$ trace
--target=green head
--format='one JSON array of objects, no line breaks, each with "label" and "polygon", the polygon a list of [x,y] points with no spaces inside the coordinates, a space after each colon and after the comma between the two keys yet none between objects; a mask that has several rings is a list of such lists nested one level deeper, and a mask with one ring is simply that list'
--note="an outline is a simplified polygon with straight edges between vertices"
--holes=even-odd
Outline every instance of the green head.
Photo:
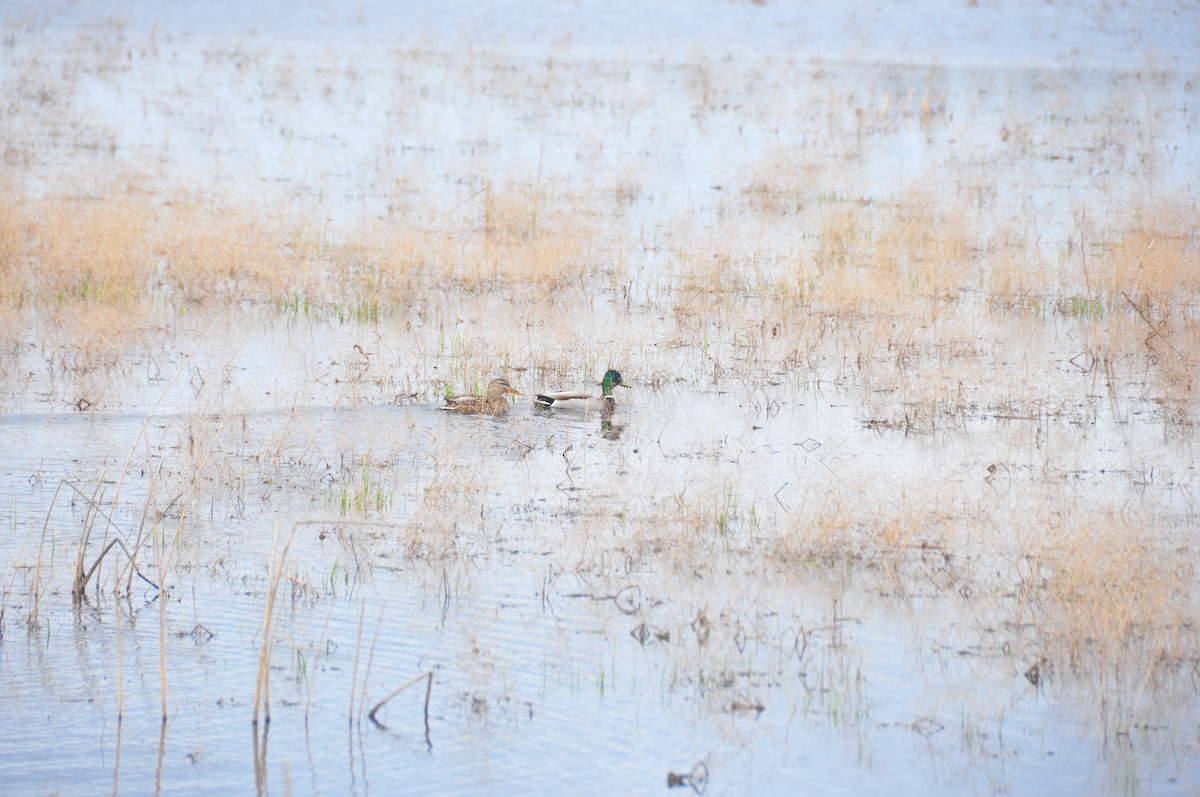
[{"label": "green head", "polygon": [[611,395],[615,386],[621,386],[630,387],[623,382],[621,375],[618,371],[610,369],[605,374],[601,383],[602,389],[602,395],[606,396]]}]

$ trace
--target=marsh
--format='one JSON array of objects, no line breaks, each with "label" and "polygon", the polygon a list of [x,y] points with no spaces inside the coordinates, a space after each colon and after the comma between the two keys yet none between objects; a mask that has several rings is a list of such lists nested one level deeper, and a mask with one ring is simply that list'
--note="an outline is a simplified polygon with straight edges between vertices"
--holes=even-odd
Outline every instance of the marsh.
[{"label": "marsh", "polygon": [[[1193,794],[1199,787],[1196,484],[1200,311],[1196,9],[918,3],[899,16],[852,3],[471,5],[460,14],[385,4],[178,8],[16,2],[0,12],[3,160],[0,200],[0,590],[0,775],[12,793],[620,793],[791,794],[796,792]],[[539,410],[535,396],[580,389],[599,401],[610,368],[626,383],[610,412]],[[481,396],[495,378],[522,394],[495,413],[441,412],[449,395]]]}]

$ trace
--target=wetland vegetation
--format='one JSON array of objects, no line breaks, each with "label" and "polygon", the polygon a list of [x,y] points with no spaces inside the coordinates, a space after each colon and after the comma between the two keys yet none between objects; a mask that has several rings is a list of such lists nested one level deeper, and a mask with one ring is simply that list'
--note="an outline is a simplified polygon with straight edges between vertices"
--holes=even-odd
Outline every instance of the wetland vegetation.
[{"label": "wetland vegetation", "polygon": [[[337,16],[325,39],[309,25],[232,29],[88,13],[86,7],[0,16],[3,153],[0,200],[0,507],[0,699],[5,707],[0,773],[23,794],[204,792],[317,793],[648,793],[676,788],[709,794],[867,792],[1189,794],[1200,786],[1197,457],[1200,363],[1200,62],[1192,50],[1144,45],[1119,67],[1052,49],[999,61],[850,55],[795,54],[780,33],[752,51],[673,39],[645,49],[566,35],[533,41],[373,35],[368,19]],[[627,383],[613,412],[535,410],[536,394],[595,387],[610,368]],[[497,375],[523,394],[496,417],[437,412],[450,394],[481,394]],[[1174,25],[1168,14],[1127,11],[1079,36],[1107,45]],[[712,3],[750,29],[783,12],[774,4]],[[1001,13],[967,4],[952,15],[974,30]],[[1065,2],[1050,19],[1064,33],[1088,15]]]}]

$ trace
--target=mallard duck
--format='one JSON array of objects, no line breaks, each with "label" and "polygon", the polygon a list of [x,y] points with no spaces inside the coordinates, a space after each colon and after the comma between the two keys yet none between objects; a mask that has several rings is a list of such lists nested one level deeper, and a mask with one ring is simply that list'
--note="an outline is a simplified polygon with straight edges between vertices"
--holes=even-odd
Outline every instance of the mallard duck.
[{"label": "mallard duck", "polygon": [[446,403],[441,409],[464,414],[483,414],[495,416],[505,413],[509,407],[508,395],[521,395],[519,391],[515,390],[505,378],[497,378],[490,381],[488,385],[486,395],[480,396],[471,394],[459,395],[447,398]]},{"label": "mallard duck", "polygon": [[610,412],[615,409],[616,403],[612,392],[616,386],[630,387],[623,382],[620,372],[608,369],[600,385],[602,389],[599,397],[586,392],[566,391],[537,394],[534,400],[535,406],[558,409],[581,409],[587,411],[603,411]]}]

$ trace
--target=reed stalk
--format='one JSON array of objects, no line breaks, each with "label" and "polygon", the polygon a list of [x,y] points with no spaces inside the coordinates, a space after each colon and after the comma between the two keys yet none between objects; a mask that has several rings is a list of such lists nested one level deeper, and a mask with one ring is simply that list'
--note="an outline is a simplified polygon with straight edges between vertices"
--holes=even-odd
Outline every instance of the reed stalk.
[{"label": "reed stalk", "polygon": [[[269,672],[273,633],[273,613],[279,585],[289,549],[293,541],[299,524],[293,524],[281,552],[277,558],[273,556],[273,568],[270,576],[268,593],[264,613],[262,640],[259,656],[252,720],[253,725],[258,726],[260,707],[264,713],[264,723],[270,723],[269,693]],[[277,547],[278,531],[273,536],[272,552]]]}]

